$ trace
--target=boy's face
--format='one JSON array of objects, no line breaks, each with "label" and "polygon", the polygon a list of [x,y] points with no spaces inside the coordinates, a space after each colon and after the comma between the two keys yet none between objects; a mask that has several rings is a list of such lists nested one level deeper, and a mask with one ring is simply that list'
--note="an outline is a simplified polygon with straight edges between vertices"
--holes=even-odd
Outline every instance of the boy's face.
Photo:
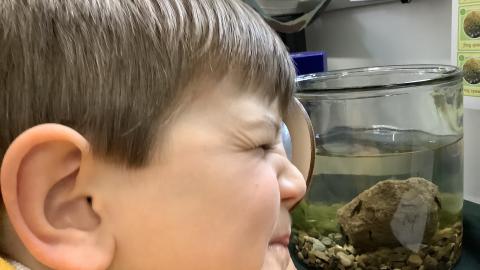
[{"label": "boy's face", "polygon": [[287,247],[291,223],[288,210],[305,194],[305,181],[301,174],[287,159],[277,128],[281,121],[276,102],[271,104],[251,94],[239,94],[242,90],[229,79],[213,85],[201,85],[214,88],[194,100],[175,120],[161,145],[161,151],[145,169],[117,171],[110,175],[116,188],[109,190],[108,204],[104,210],[109,216],[107,221],[116,235],[116,252],[113,269],[212,269],[266,269],[270,270],[285,269],[290,260]]}]

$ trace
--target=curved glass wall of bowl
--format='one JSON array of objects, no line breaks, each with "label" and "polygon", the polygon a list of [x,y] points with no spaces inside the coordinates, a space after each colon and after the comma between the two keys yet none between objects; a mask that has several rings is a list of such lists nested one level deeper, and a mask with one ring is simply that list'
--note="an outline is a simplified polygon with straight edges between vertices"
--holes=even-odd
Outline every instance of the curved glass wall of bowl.
[{"label": "curved glass wall of bowl", "polygon": [[290,133],[287,127],[283,121],[281,124],[280,132],[281,134],[282,143],[284,147],[286,154],[289,160],[292,160],[292,145]]},{"label": "curved glass wall of bowl", "polygon": [[313,177],[304,201],[293,211],[294,233],[291,249],[301,267],[312,269],[330,269],[341,263],[345,269],[351,269],[355,266],[368,269],[390,269],[407,267],[431,269],[452,269],[460,255],[462,228],[461,217],[463,198],[463,114],[462,73],[457,67],[413,65],[409,66],[393,66],[346,70],[302,76],[298,78],[299,89],[296,95],[310,116],[314,129],[316,141],[316,157]]}]

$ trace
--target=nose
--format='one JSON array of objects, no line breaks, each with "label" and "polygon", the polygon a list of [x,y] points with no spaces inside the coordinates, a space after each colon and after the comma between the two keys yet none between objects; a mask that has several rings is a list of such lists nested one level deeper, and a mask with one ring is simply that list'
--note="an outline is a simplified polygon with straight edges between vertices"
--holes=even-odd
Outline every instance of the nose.
[{"label": "nose", "polygon": [[300,172],[289,160],[285,159],[283,167],[278,176],[280,195],[282,205],[289,210],[290,210],[302,199],[305,194],[306,190],[306,180]]}]

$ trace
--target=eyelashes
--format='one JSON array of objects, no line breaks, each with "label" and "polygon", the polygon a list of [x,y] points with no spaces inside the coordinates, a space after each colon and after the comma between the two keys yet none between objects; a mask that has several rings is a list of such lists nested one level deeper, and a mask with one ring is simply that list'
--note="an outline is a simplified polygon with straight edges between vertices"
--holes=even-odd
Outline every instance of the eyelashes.
[{"label": "eyelashes", "polygon": [[260,148],[265,151],[269,151],[273,149],[274,148],[273,144],[262,144],[257,147],[255,148]]}]

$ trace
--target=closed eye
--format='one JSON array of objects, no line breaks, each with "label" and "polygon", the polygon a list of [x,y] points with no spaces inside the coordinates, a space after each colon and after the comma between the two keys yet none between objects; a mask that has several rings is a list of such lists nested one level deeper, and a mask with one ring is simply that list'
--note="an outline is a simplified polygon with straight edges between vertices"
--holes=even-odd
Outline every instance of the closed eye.
[{"label": "closed eye", "polygon": [[259,145],[258,148],[260,148],[266,151],[272,150],[274,148],[272,144],[261,144],[263,145]]}]

